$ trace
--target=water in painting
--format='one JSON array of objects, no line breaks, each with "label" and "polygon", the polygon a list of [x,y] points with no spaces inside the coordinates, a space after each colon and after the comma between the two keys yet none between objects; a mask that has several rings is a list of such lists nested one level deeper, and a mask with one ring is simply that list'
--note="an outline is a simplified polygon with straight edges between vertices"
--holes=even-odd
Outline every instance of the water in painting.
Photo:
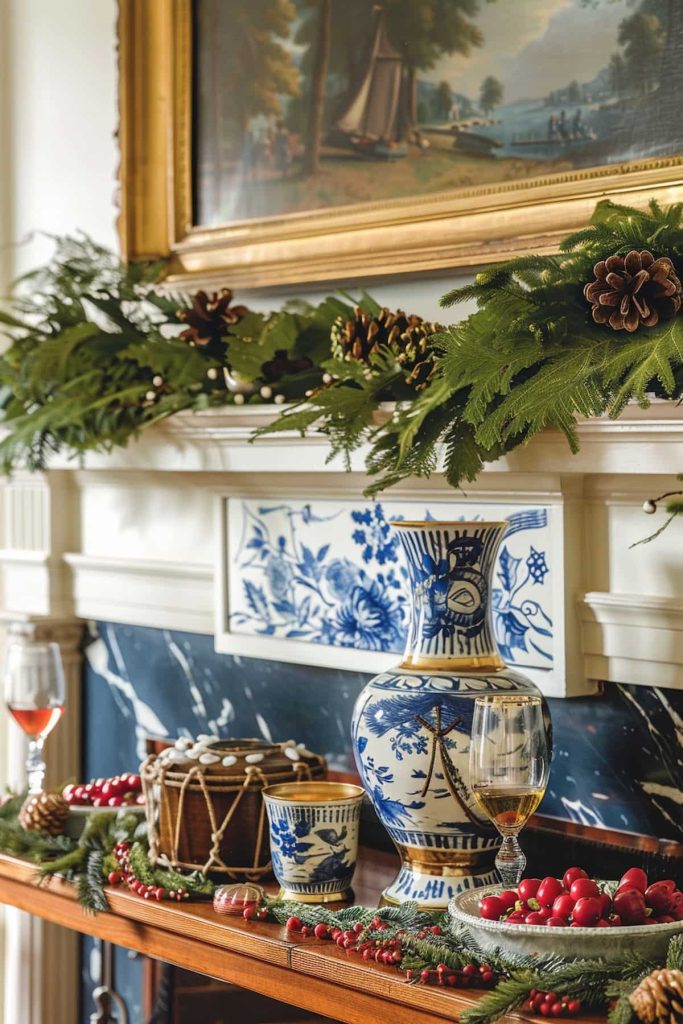
[{"label": "water in painting", "polygon": [[683,125],[677,108],[683,82],[683,3],[679,0],[382,0],[194,0],[194,194],[196,223],[205,225],[516,182],[583,169],[683,153]]}]

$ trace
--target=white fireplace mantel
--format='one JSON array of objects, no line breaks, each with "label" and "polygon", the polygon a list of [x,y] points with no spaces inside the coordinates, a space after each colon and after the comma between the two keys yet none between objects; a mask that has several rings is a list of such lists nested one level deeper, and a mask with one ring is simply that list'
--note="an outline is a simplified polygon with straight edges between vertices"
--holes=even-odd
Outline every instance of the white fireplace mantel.
[{"label": "white fireplace mantel", "polygon": [[[328,445],[324,435],[275,434],[250,442],[253,429],[275,414],[266,407],[248,407],[177,416],[148,430],[126,448],[108,454],[90,453],[81,461],[60,457],[41,475],[18,472],[3,484],[3,547],[0,558],[4,573],[5,615],[67,615],[212,634],[220,651],[371,670],[390,663],[391,655],[363,655],[359,652],[310,650],[313,644],[274,648],[271,641],[230,633],[226,600],[230,568],[224,524],[230,499],[359,501],[367,484],[363,450],[354,454],[349,474],[339,459],[327,463]],[[572,456],[562,434],[548,431],[485,470],[465,492],[453,491],[438,473],[428,480],[411,479],[392,489],[382,500],[464,504],[475,513],[479,504],[542,506],[551,511],[555,559],[556,646],[554,670],[541,683],[548,694],[570,696],[594,691],[598,680],[683,688],[683,546],[678,522],[653,544],[629,547],[661,523],[663,514],[648,517],[641,511],[644,499],[675,488],[675,475],[683,470],[683,410],[663,401],[645,409],[630,406],[619,420],[595,419],[579,424],[580,452]]]}]

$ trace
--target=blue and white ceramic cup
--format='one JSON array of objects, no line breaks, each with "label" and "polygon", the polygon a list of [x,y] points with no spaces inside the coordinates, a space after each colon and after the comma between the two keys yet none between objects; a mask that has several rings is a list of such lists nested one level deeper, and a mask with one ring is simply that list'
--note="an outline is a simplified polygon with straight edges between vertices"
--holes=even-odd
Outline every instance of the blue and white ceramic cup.
[{"label": "blue and white ceramic cup", "polygon": [[282,898],[311,903],[324,903],[347,900],[352,896],[350,887],[357,859],[359,823],[364,790],[353,784],[319,781],[302,781],[297,783],[287,783],[266,787],[262,792],[269,818],[272,865],[275,876],[282,889]]}]

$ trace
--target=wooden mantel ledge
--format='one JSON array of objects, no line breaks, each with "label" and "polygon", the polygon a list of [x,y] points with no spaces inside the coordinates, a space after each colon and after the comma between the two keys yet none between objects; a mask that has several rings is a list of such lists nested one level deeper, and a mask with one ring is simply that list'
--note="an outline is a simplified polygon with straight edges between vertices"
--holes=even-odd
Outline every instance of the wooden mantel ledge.
[{"label": "wooden mantel ledge", "polygon": [[[293,938],[283,927],[216,916],[210,904],[147,903],[126,890],[108,890],[112,913],[93,915],[83,913],[70,884],[58,878],[37,887],[35,868],[31,863],[0,855],[0,903],[15,907],[79,933],[88,934],[163,961],[270,996],[281,1001],[346,1024],[367,1024],[391,1020],[392,1024],[432,1024],[457,1020],[462,1011],[476,1004],[482,994],[472,991],[408,985],[395,969],[364,962],[360,957],[350,956],[332,943],[322,943],[312,938]],[[374,888],[388,866],[382,854],[370,857],[360,868],[356,890],[360,903],[367,888]],[[522,1013],[506,1016],[503,1021],[542,1020]],[[604,1017],[581,1017],[583,1024],[602,1024]]]}]

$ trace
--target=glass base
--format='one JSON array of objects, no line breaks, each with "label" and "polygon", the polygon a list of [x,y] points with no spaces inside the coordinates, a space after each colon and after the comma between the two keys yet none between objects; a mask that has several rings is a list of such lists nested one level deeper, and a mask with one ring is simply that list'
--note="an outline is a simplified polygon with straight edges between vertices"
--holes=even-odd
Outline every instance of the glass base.
[{"label": "glass base", "polygon": [[505,836],[501,847],[495,859],[495,865],[501,881],[504,886],[512,888],[517,886],[522,877],[526,863],[526,857],[519,843],[517,836]]}]

